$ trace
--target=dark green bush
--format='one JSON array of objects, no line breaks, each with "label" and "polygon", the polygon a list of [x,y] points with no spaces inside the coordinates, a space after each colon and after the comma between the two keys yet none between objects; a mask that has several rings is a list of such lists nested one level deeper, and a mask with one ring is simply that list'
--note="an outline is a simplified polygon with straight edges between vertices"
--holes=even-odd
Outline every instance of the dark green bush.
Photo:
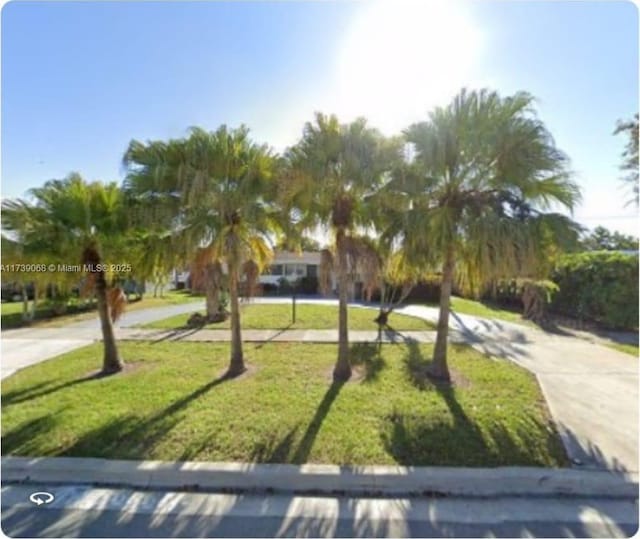
[{"label": "dark green bush", "polygon": [[621,253],[600,251],[564,255],[559,260],[550,278],[560,287],[553,299],[551,309],[556,312],[581,319],[595,321],[613,329],[636,329],[638,325],[638,301],[639,297],[638,280],[638,256]]},{"label": "dark green bush", "polygon": [[297,284],[297,291],[299,294],[310,295],[317,294],[319,289],[319,283],[317,277],[309,276],[305,276],[300,278]]}]

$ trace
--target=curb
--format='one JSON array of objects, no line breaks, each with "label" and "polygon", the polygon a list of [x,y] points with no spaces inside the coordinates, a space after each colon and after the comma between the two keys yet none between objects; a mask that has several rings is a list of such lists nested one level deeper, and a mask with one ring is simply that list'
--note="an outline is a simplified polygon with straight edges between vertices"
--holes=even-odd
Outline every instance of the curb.
[{"label": "curb", "polygon": [[136,461],[93,458],[35,458],[2,456],[1,467],[2,481],[8,483],[55,483],[159,489],[217,491],[255,491],[344,495],[409,496],[421,495],[477,497],[521,496],[549,497],[554,496],[616,498],[638,499],[638,473],[620,474],[602,470],[583,470],[522,467],[477,468],[376,466],[346,466],[311,464],[306,465],[161,461]]}]

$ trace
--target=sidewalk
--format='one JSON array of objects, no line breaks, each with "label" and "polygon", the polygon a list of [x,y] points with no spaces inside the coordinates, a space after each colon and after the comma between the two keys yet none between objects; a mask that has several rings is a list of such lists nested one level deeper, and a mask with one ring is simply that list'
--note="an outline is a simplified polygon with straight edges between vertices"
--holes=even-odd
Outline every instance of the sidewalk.
[{"label": "sidewalk", "polygon": [[[157,342],[164,341],[184,341],[227,342],[231,340],[230,329],[151,329],[125,327],[127,328],[116,328],[116,339],[121,340],[137,340]],[[243,342],[267,342],[276,341],[283,342],[338,343],[338,331],[333,329],[324,330],[306,329],[275,329],[271,330],[245,329],[241,331]],[[72,333],[77,340],[90,342],[102,340],[99,329],[83,328],[76,329],[72,332],[65,328],[45,328],[47,329],[30,330],[30,338],[36,340],[55,341],[67,337]],[[389,343],[416,342],[426,343],[435,342],[435,331],[404,331],[400,332],[382,331],[382,342]],[[378,342],[378,331],[373,331],[349,331],[349,342]],[[20,329],[3,336],[6,341],[25,340]],[[469,340],[464,336],[452,331],[452,340],[461,342]]]}]

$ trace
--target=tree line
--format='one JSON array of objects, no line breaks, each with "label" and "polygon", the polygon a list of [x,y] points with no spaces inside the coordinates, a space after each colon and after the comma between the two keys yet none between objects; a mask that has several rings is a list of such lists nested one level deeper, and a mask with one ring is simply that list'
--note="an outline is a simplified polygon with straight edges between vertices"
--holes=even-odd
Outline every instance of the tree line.
[{"label": "tree line", "polygon": [[[398,136],[386,137],[362,119],[342,124],[336,116],[318,113],[305,126],[298,142],[280,154],[252,139],[247,127],[231,128],[224,125],[213,131],[193,127],[183,139],[131,141],[122,159],[127,172],[123,185],[88,182],[75,173],[30,191],[30,199],[7,200],[2,205],[2,225],[13,237],[3,237],[3,249],[15,260],[27,260],[94,263],[109,261],[131,263],[135,275],[160,278],[182,263],[192,262],[192,278],[205,288],[207,316],[212,321],[224,316],[220,293],[228,292],[231,323],[231,345],[228,376],[236,376],[245,370],[239,296],[254,291],[259,275],[271,261],[273,245],[297,249],[318,226],[327,231],[332,244],[321,252],[320,285],[327,290],[329,271],[336,276],[339,305],[339,344],[333,379],[340,382],[350,377],[347,301],[350,283],[356,273],[361,276],[366,294],[382,291],[381,324],[406,291],[428,273],[441,275],[440,315],[430,376],[448,380],[447,341],[452,286],[478,296],[494,281],[511,276],[545,278],[554,257],[577,243],[582,228],[560,211],[573,209],[580,199],[580,189],[572,178],[566,157],[536,113],[532,95],[522,92],[504,97],[491,90],[462,90],[448,106],[435,108],[425,120],[409,126]],[[116,277],[98,266],[84,278],[83,286],[95,292],[104,338],[103,372],[112,374],[123,368],[111,324],[122,309],[122,296],[107,285]],[[78,279],[78,275],[30,275],[35,279]]]}]

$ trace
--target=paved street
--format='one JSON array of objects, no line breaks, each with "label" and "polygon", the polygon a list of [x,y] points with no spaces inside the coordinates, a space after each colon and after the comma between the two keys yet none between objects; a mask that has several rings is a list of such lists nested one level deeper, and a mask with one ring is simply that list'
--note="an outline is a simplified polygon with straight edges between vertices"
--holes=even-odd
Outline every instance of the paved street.
[{"label": "paved street", "polygon": [[[2,490],[2,530],[10,537],[442,537],[450,536],[559,537],[623,537],[633,535],[637,530],[638,510],[636,501],[580,498],[522,498],[466,499],[315,497],[284,495],[250,495],[144,491],[67,486],[32,485],[28,486],[5,486]],[[51,504],[36,506],[28,498],[35,491],[49,491],[56,497]]]}]

